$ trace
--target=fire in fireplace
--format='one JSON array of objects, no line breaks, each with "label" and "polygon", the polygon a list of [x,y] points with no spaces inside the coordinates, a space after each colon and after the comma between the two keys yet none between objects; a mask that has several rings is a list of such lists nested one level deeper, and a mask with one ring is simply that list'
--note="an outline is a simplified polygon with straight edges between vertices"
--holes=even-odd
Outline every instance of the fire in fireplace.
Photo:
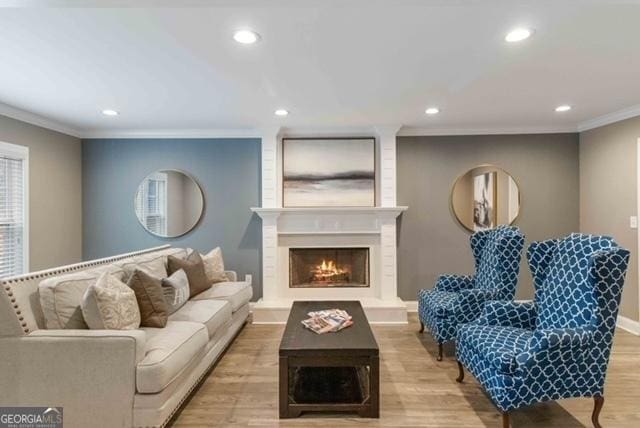
[{"label": "fire in fireplace", "polygon": [[369,248],[337,248],[290,248],[289,279],[290,288],[355,287],[369,287]]}]

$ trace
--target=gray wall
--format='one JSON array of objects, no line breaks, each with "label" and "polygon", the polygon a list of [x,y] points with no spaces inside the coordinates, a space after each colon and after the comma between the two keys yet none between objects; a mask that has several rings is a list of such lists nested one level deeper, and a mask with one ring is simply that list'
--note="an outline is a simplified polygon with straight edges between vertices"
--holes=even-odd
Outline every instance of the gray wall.
[{"label": "gray wall", "polygon": [[580,230],[586,233],[606,234],[614,237],[618,243],[631,251],[631,258],[622,298],[620,314],[636,321],[640,319],[639,312],[637,253],[638,241],[637,230],[629,228],[629,217],[637,214],[637,142],[640,137],[640,116],[599,128],[580,133]]},{"label": "gray wall", "polygon": [[[248,208],[260,205],[260,139],[101,139],[83,141],[83,191],[84,259],[91,259],[168,243],[174,246],[189,247],[205,252],[217,246],[222,248],[226,267],[237,271],[239,275],[252,274],[254,279],[254,300],[261,297],[261,221]],[[135,216],[133,202],[137,186],[145,176],[158,169],[178,169],[190,173],[202,187],[205,200],[205,213],[196,228],[182,237],[171,239],[158,238],[145,231]]]},{"label": "gray wall", "polygon": [[82,253],[82,184],[81,141],[73,137],[6,117],[0,115],[0,141],[29,147],[29,270],[34,271],[81,261]]},{"label": "gray wall", "polygon": [[[508,171],[520,186],[522,206],[515,224],[521,228],[528,242],[566,235],[579,230],[579,207],[578,134],[543,134],[535,135],[416,137],[401,137],[397,139],[398,155],[398,204],[410,206],[400,219],[398,259],[399,294],[403,300],[416,300],[420,288],[432,288],[438,275],[445,273],[473,273],[473,261],[468,242],[469,233],[457,223],[450,210],[450,192],[457,177],[479,164],[494,164]],[[523,256],[516,299],[529,299],[534,296],[530,273]]]}]

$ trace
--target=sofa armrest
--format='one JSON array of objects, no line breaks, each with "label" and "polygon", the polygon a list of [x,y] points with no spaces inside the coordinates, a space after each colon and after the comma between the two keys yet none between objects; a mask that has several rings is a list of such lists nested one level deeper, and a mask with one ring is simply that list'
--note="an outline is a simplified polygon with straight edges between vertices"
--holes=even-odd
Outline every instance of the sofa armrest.
[{"label": "sofa armrest", "polygon": [[44,331],[40,333],[19,337],[0,338],[0,393],[0,406],[60,406],[64,408],[64,426],[93,426],[98,427],[133,426],[133,401],[136,389],[137,334],[129,335],[72,335]]},{"label": "sofa armrest", "polygon": [[232,282],[236,282],[237,280],[237,272],[228,270],[224,272],[228,279],[228,280]]},{"label": "sofa armrest", "polygon": [[63,338],[116,338],[133,339],[135,346],[135,363],[140,362],[145,356],[146,335],[143,330],[107,330],[73,329],[56,329],[50,330],[42,329],[30,333],[28,337],[40,337]]},{"label": "sofa armrest", "polygon": [[537,314],[537,310],[534,302],[516,302],[494,301],[492,300],[485,303],[482,315],[477,321],[477,324],[493,326],[513,327],[530,330],[534,330]]},{"label": "sofa armrest", "polygon": [[440,275],[437,279],[434,289],[440,291],[452,292],[456,292],[467,289],[471,289],[474,284],[474,276],[465,275],[445,274],[444,275]]}]

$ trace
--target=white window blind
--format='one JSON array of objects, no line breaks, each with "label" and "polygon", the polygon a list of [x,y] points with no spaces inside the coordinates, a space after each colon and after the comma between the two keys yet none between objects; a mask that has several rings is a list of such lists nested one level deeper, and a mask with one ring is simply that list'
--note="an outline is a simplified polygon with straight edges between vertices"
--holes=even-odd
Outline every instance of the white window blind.
[{"label": "white window blind", "polygon": [[141,185],[142,189],[136,195],[136,212],[141,213],[141,218],[147,229],[153,233],[163,236],[167,234],[167,175],[164,173],[156,173],[147,177]]},{"label": "white window blind", "polygon": [[26,206],[26,175],[27,165],[26,148],[0,143],[0,277],[4,277],[22,274],[26,271],[27,244],[26,239],[27,235]]}]

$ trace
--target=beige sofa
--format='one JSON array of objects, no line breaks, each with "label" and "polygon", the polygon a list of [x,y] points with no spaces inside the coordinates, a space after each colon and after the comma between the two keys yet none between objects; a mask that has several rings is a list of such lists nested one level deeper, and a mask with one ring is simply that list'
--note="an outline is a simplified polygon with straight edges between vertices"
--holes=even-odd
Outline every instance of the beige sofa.
[{"label": "beige sofa", "polygon": [[172,254],[184,258],[187,250],[164,246],[136,252],[62,267],[1,280],[0,305],[0,406],[63,406],[65,427],[141,427],[165,425],[220,356],[247,320],[252,290],[250,281],[238,282],[234,272],[227,272],[232,281],[218,284],[190,300],[169,318],[167,326],[161,329],[151,328],[123,331],[78,329],[46,329],[37,287],[43,279],[106,268],[109,264],[118,267]]}]

